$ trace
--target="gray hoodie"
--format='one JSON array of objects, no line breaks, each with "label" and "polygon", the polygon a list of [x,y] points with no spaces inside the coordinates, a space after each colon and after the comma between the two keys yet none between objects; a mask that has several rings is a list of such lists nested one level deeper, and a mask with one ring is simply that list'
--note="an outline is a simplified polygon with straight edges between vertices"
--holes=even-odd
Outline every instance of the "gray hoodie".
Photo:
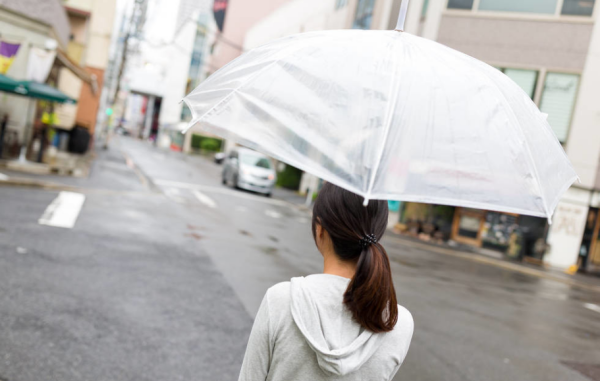
[{"label": "gray hoodie", "polygon": [[249,340],[240,375],[239,381],[271,380],[275,381],[320,380],[391,380],[404,360],[409,347],[413,331],[413,320],[409,311],[399,305],[398,322],[392,332],[375,334],[357,324],[343,304],[343,295],[350,279],[326,274],[319,274],[306,277],[294,278],[289,282],[284,282],[271,287],[267,292],[258,311]]}]

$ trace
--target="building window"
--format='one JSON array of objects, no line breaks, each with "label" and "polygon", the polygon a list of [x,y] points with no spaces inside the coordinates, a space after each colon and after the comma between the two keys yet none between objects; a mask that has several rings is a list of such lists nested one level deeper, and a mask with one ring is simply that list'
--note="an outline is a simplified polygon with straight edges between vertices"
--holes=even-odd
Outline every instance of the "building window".
[{"label": "building window", "polygon": [[353,29],[370,29],[375,1],[376,0],[358,0],[357,8],[355,18],[353,24]]},{"label": "building window", "polygon": [[555,14],[558,0],[530,0],[526,1],[520,0],[481,0],[479,6],[478,10],[491,11],[513,12],[545,14]]},{"label": "building window", "polygon": [[535,94],[535,92],[538,76],[538,71],[534,70],[515,69],[509,68],[500,68],[499,70],[505,74],[523,89],[523,91],[533,99]]},{"label": "building window", "polygon": [[595,0],[564,0],[561,13],[564,15],[591,16],[592,16],[594,8]]},{"label": "building window", "polygon": [[480,0],[476,6],[474,0],[448,0],[448,9],[459,9],[464,10],[487,11],[512,12],[526,13],[556,15],[555,16],[565,15],[586,16],[592,16],[595,4],[595,0],[563,0],[562,5],[562,9],[559,9],[559,0]]},{"label": "building window", "polygon": [[344,7],[348,4],[348,0],[336,0],[335,7],[336,10]]},{"label": "building window", "polygon": [[548,121],[554,132],[561,143],[566,143],[578,89],[580,76],[577,74],[553,73],[547,73],[540,104],[540,110],[544,113],[548,114]]},{"label": "building window", "polygon": [[451,9],[462,9],[471,10],[473,6],[474,0],[449,0],[448,3],[448,8]]},{"label": "building window", "polygon": [[427,12],[429,4],[429,0],[424,0],[421,15],[421,17],[424,18],[426,17]]}]

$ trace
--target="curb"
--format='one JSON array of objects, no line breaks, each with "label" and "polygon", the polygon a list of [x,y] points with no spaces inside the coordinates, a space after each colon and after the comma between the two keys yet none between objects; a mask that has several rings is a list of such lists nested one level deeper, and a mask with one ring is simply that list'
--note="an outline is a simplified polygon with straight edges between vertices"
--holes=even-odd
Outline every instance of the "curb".
[{"label": "curb", "polygon": [[0,179],[0,186],[26,187],[43,189],[62,190],[68,189],[69,190],[75,190],[79,188],[70,186],[57,183],[50,182],[37,180],[28,178],[14,177],[9,177],[5,179]]}]

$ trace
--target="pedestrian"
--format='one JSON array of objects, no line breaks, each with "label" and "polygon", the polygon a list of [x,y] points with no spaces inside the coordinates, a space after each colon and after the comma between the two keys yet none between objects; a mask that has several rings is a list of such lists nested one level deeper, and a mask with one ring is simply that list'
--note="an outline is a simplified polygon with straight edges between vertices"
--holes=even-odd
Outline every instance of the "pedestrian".
[{"label": "pedestrian", "polygon": [[313,208],[312,229],[314,240],[324,260],[324,273],[304,277],[292,278],[290,282],[279,283],[268,290],[260,306],[250,336],[239,379],[240,381],[351,380],[391,380],[403,362],[412,338],[414,324],[410,312],[397,304],[389,260],[380,240],[386,229],[388,221],[388,206],[386,201],[371,200],[364,208],[363,198],[327,182],[319,193]]}]

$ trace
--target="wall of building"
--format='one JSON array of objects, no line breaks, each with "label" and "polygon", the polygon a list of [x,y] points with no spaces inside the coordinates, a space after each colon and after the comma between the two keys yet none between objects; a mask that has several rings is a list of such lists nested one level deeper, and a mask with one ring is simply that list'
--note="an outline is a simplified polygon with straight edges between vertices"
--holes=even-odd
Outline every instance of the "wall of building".
[{"label": "wall of building", "polygon": [[441,20],[437,41],[450,47],[479,59],[485,62],[499,65],[506,64],[512,67],[524,66],[529,67],[545,67],[554,69],[581,71],[584,67],[592,33],[593,24],[585,22],[564,21],[560,22],[554,21],[500,18],[491,16],[487,17],[482,16],[472,17],[453,14],[444,14]]},{"label": "wall of building", "polygon": [[236,0],[230,0],[227,8],[222,36],[222,39],[217,39],[211,60],[211,67],[215,70],[221,67],[235,58],[242,53],[242,49],[247,31],[259,21],[277,9],[289,0],[264,0],[258,1]]},{"label": "wall of building", "polygon": [[294,0],[286,3],[266,17],[258,22],[251,28],[247,32],[244,41],[244,48],[247,50],[263,44],[275,39],[293,34],[319,30],[344,29],[347,25],[349,9],[348,5],[339,9],[335,8],[336,0]]}]

